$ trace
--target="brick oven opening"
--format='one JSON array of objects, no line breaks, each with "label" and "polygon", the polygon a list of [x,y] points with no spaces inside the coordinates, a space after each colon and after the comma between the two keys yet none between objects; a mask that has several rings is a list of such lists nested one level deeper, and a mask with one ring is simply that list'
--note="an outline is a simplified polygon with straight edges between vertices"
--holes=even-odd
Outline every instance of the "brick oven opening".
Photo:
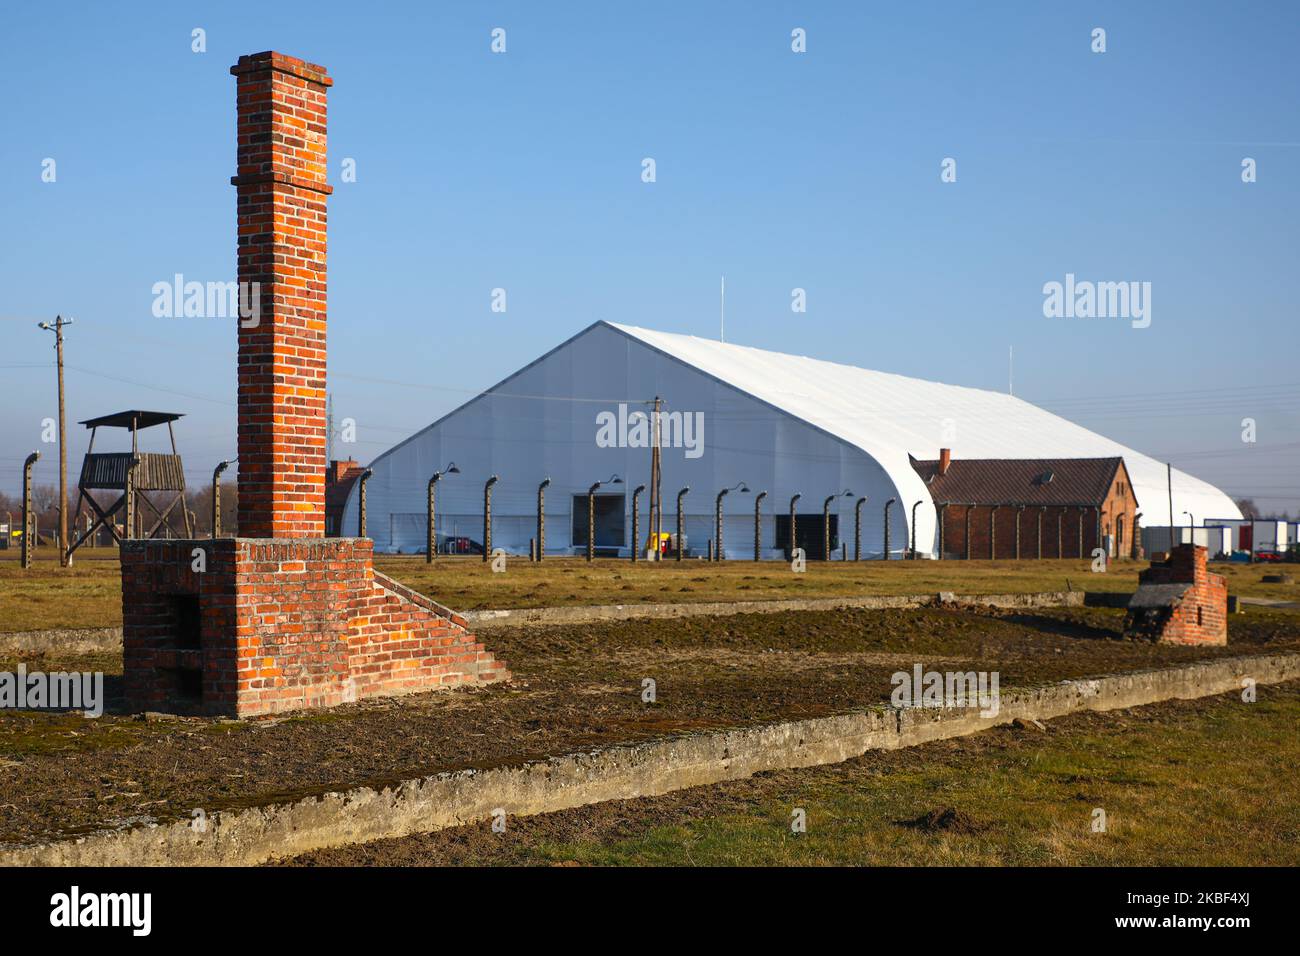
[{"label": "brick oven opening", "polygon": [[203,702],[202,675],[202,658],[201,653],[201,613],[199,595],[190,593],[173,593],[165,596],[168,620],[168,648],[192,653],[177,656],[177,666],[162,669],[161,681],[169,697],[180,710],[199,709]]},{"label": "brick oven opening", "polygon": [[195,668],[178,667],[161,669],[163,684],[173,705],[182,710],[201,705],[203,701],[202,682],[202,670]]},{"label": "brick oven opening", "polygon": [[167,606],[170,619],[169,630],[172,639],[171,646],[179,650],[200,650],[202,646],[201,641],[201,617],[199,595],[182,593],[167,595]]}]

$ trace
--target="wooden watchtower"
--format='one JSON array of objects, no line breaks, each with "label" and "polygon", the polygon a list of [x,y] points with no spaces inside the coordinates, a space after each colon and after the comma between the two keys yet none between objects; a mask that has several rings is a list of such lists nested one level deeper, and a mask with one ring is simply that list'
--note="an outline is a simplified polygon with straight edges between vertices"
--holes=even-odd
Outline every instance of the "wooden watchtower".
[{"label": "wooden watchtower", "polygon": [[[68,547],[69,556],[101,527],[106,527],[117,542],[136,537],[153,538],[161,529],[166,530],[166,520],[179,503],[188,537],[193,537],[190,515],[185,506],[185,481],[182,460],[177,451],[172,423],[183,416],[177,413],[136,410],[128,410],[80,422],[92,431],[89,447],[83,462],[79,483],[78,512],[85,503],[95,515],[95,521]],[[125,428],[131,432],[131,450],[119,452],[94,452],[95,438],[99,427]],[[138,448],[138,432],[143,429],[166,423],[171,445],[171,454],[140,452]],[[148,506],[156,519],[144,534],[136,533],[140,504]],[[90,491],[117,491],[120,496],[107,508],[101,508]],[[173,496],[161,509],[147,496],[146,492],[172,492]],[[113,517],[120,511],[124,511],[123,531],[119,532]]]}]

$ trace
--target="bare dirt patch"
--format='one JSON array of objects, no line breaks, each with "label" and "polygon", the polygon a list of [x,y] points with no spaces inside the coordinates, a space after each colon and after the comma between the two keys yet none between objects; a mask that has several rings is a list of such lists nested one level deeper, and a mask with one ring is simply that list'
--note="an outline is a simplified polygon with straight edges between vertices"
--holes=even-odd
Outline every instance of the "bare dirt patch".
[{"label": "bare dirt patch", "polygon": [[[7,842],[72,833],[144,816],[162,819],[188,818],[193,809],[213,810],[265,803],[356,785],[376,786],[443,770],[501,765],[601,745],[633,742],[670,733],[828,715],[887,701],[893,673],[917,662],[936,669],[997,669],[1004,687],[1255,652],[1300,648],[1300,617],[1285,612],[1259,610],[1232,619],[1232,644],[1226,649],[1168,647],[1117,640],[1123,612],[1100,608],[1032,612],[943,608],[883,611],[859,609],[521,628],[493,632],[492,645],[517,675],[510,685],[371,701],[304,715],[238,722],[203,719],[140,720],[117,709],[94,721],[74,714],[7,713],[0,717],[0,838]],[[109,693],[120,693],[120,661],[50,657],[26,661],[30,669],[107,669]],[[644,678],[656,681],[657,703],[642,703]]]},{"label": "bare dirt patch", "polygon": [[927,811],[914,819],[899,821],[900,826],[926,833],[948,833],[968,835],[979,833],[987,829],[987,825],[974,820],[968,814],[951,807]]}]

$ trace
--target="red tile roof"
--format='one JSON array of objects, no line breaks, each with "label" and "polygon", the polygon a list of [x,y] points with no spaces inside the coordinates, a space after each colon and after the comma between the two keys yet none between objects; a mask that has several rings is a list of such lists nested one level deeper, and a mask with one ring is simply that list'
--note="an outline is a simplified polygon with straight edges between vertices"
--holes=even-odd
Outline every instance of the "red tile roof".
[{"label": "red tile roof", "polygon": [[926,483],[936,503],[991,505],[999,504],[1100,506],[1104,502],[1123,463],[1122,457],[1104,458],[1034,459],[967,459],[953,458],[946,474],[938,476],[938,460],[920,461],[912,458],[912,466]]}]

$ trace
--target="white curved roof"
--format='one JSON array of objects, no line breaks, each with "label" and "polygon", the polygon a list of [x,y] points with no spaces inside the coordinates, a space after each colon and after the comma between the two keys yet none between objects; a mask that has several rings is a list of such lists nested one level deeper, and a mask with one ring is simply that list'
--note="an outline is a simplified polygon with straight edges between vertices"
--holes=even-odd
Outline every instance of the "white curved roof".
[{"label": "white curved roof", "polygon": [[[613,323],[605,323],[630,336],[865,451],[885,469],[905,500],[930,499],[926,487],[909,463],[909,454],[919,459],[937,459],[939,447],[950,447],[954,458],[990,458],[1123,457],[1146,526],[1170,525],[1165,464],[1011,395],[967,387],[948,385],[815,359]],[[1199,524],[1208,518],[1241,518],[1240,512],[1230,498],[1215,486],[1175,469],[1172,482],[1175,513],[1190,511]]]}]

